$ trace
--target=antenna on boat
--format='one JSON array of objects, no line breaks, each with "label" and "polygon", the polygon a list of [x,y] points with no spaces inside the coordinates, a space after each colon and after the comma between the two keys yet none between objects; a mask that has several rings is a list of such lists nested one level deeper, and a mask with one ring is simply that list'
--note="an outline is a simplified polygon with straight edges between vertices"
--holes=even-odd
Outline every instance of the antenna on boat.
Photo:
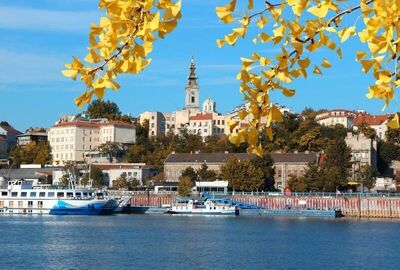
[{"label": "antenna on boat", "polygon": [[73,169],[69,169],[68,171],[69,177],[69,182],[68,184],[70,189],[75,190],[76,184],[76,175]]}]

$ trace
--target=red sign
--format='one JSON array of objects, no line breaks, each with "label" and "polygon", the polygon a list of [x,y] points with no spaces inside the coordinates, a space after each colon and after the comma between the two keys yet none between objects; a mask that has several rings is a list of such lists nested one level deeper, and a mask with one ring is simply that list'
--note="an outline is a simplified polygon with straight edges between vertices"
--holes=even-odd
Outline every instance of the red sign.
[{"label": "red sign", "polygon": [[284,195],[287,196],[291,196],[292,192],[290,188],[288,187],[287,186],[284,190]]}]

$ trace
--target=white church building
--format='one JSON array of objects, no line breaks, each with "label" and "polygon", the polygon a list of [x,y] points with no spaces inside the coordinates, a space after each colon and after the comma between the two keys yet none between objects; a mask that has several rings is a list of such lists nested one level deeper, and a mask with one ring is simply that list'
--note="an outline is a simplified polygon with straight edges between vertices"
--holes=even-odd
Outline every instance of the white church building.
[{"label": "white church building", "polygon": [[140,115],[140,121],[142,124],[145,120],[149,120],[149,136],[156,136],[170,132],[179,133],[181,129],[186,129],[190,132],[202,136],[204,139],[209,136],[219,136],[229,134],[229,129],[227,123],[227,116],[219,114],[216,110],[216,102],[210,98],[206,99],[203,103],[201,109],[199,105],[199,90],[200,90],[196,74],[196,65],[194,60],[192,57],[190,66],[188,79],[185,88],[185,105],[183,109],[171,112],[164,113],[162,112],[145,112]]}]

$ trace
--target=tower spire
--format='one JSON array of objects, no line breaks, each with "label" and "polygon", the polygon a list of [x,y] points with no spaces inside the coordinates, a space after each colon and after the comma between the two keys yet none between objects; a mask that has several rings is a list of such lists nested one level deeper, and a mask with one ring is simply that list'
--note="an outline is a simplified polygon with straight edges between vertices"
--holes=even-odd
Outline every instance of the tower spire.
[{"label": "tower spire", "polygon": [[194,56],[192,56],[191,61],[191,62],[189,70],[188,85],[197,85],[196,67]]}]

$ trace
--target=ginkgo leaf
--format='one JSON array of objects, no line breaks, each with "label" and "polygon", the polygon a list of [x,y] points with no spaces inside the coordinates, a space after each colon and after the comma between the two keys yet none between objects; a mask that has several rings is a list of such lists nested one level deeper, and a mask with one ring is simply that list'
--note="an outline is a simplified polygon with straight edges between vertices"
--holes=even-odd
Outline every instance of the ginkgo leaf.
[{"label": "ginkgo leaf", "polygon": [[397,113],[395,113],[391,120],[387,122],[386,126],[393,129],[397,129],[400,128],[399,119],[399,117]]},{"label": "ginkgo leaf", "polygon": [[356,61],[359,61],[365,58],[366,55],[367,57],[368,53],[366,52],[357,51],[356,54]]},{"label": "ginkgo leaf", "polygon": [[341,37],[341,43],[344,43],[347,39],[355,34],[355,28],[353,25],[352,27],[346,28],[343,29],[338,32],[339,37]]},{"label": "ginkgo leaf", "polygon": [[77,74],[80,72],[77,70],[62,70],[62,74],[66,77],[70,78],[74,80],[76,80]]},{"label": "ginkgo leaf", "polygon": [[322,1],[322,2],[315,6],[309,8],[307,11],[317,17],[322,18],[326,17],[327,14],[329,10],[330,5],[330,1]]},{"label": "ginkgo leaf", "polygon": [[362,69],[363,72],[366,73],[368,72],[375,63],[375,61],[371,60],[362,60],[361,63],[363,68]]},{"label": "ginkgo leaf", "polygon": [[295,91],[296,90],[292,89],[283,88],[282,92],[285,96],[290,97],[294,96],[295,95]]},{"label": "ginkgo leaf", "polygon": [[313,73],[318,75],[322,75],[322,73],[320,69],[316,66],[314,66]]},{"label": "ginkgo leaf", "polygon": [[328,60],[324,58],[321,64],[321,66],[325,67],[326,68],[330,68],[332,66],[330,62]]}]

